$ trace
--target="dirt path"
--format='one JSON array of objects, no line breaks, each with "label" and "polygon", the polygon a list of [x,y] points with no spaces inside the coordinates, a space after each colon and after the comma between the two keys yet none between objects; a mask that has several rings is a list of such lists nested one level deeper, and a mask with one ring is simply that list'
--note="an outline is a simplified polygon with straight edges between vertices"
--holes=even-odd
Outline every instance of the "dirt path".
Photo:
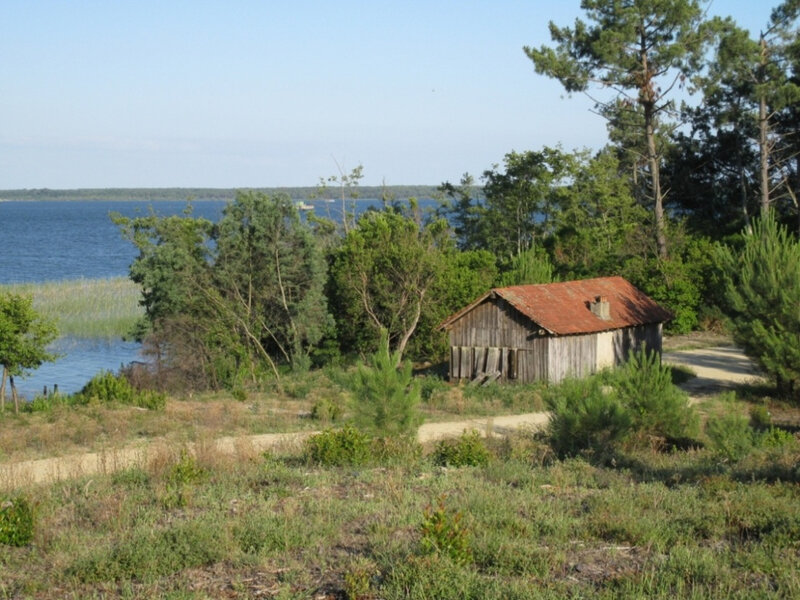
[{"label": "dirt path", "polygon": [[714,394],[731,389],[740,384],[759,381],[761,377],[752,361],[739,349],[733,347],[713,347],[709,348],[666,352],[663,355],[663,361],[668,364],[689,367],[697,376],[680,385],[691,396],[704,396]]},{"label": "dirt path", "polygon": [[[156,440],[145,445],[51,458],[0,464],[0,490],[8,490],[96,474],[108,474],[135,466],[145,466],[175,452],[175,445],[169,446],[163,442]],[[533,429],[542,427],[547,423],[548,413],[531,413],[527,414],[477,418],[453,422],[428,423],[419,427],[418,438],[421,443],[458,435],[467,430],[475,429],[483,435],[503,435],[514,429],[527,428]],[[233,456],[250,457],[272,448],[298,445],[307,437],[318,432],[297,432],[221,438],[202,444],[186,444],[187,450],[194,452],[214,452]]]},{"label": "dirt path", "polygon": [[[94,474],[107,474],[137,465],[145,466],[170,452],[170,448],[158,440],[142,445],[92,453],[0,464],[0,490],[24,487]],[[681,385],[694,399],[729,389],[738,384],[757,380],[759,376],[751,361],[738,349],[731,347],[708,348],[664,353],[663,359],[667,364],[688,366],[698,375]],[[422,443],[459,435],[466,430],[475,429],[483,435],[503,435],[513,430],[525,428],[533,430],[544,428],[550,416],[545,412],[527,414],[477,418],[452,422],[426,423],[418,431],[418,440]],[[191,451],[210,451],[236,456],[252,456],[271,448],[298,445],[314,431],[221,438],[199,446],[189,445]]]}]

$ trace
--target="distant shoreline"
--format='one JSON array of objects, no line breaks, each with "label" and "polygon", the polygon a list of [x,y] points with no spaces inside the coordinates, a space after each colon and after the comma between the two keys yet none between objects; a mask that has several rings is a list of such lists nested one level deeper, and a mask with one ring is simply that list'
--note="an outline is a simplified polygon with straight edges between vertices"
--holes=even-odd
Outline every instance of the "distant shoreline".
[{"label": "distant shoreline", "polygon": [[[0,202],[9,201],[188,201],[196,202],[233,200],[238,190],[250,190],[273,194],[287,194],[294,200],[306,200],[341,199],[341,190],[337,187],[332,186],[323,191],[316,187],[224,188],[136,188],[64,189],[28,189],[0,190]],[[423,185],[400,185],[396,186],[360,186],[357,190],[359,199],[374,199],[388,195],[391,199],[404,200],[412,197],[420,199],[436,197],[437,193],[437,186]]]}]

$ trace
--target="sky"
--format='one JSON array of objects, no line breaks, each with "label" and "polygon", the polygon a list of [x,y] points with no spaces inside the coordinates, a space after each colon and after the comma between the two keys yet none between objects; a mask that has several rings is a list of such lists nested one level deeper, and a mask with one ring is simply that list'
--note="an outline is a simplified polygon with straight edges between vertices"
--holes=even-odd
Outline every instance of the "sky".
[{"label": "sky", "polygon": [[[602,147],[606,141],[605,125],[585,95],[566,97],[560,84],[536,73],[521,47],[550,44],[548,21],[570,26],[581,13],[579,0],[485,0],[324,1],[298,0],[154,1],[2,0],[0,13],[4,31],[0,39],[0,189],[39,188],[63,189],[121,187],[252,187],[315,186],[319,179],[363,165],[363,185],[438,184],[444,181],[457,182],[465,171],[477,176],[503,160],[505,153],[561,144],[565,150]],[[772,5],[745,0],[714,0],[708,12],[729,16],[756,34],[767,21]]]}]

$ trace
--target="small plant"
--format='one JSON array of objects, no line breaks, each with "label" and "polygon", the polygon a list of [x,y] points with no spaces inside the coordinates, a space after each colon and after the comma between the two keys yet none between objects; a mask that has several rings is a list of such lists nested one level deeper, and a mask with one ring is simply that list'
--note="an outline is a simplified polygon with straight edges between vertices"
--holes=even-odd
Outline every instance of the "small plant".
[{"label": "small plant", "polygon": [[712,443],[716,455],[730,462],[737,462],[750,453],[754,446],[754,431],[750,428],[748,418],[738,413],[728,413],[716,418],[710,419],[706,425],[706,432]]},{"label": "small plant", "polygon": [[766,406],[762,404],[752,405],[749,411],[750,423],[754,430],[765,431],[771,429],[771,416]]},{"label": "small plant", "polygon": [[469,563],[472,559],[471,541],[469,531],[463,523],[463,513],[449,511],[445,505],[446,496],[442,495],[438,498],[435,506],[429,505],[424,510],[420,544],[423,554],[433,554],[448,557],[457,564],[463,565]]},{"label": "small plant", "polygon": [[0,497],[0,544],[15,546],[24,546],[30,543],[33,537],[34,525],[34,512],[29,502],[22,496],[14,498],[8,498]]},{"label": "small plant", "polygon": [[330,398],[325,397],[316,401],[312,407],[311,412],[311,419],[318,420],[324,422],[331,422],[341,420],[342,413],[342,409],[340,405]]},{"label": "small plant", "polygon": [[179,460],[168,471],[166,475],[166,490],[162,502],[166,508],[182,508],[189,505],[192,494],[190,486],[205,480],[208,472],[198,464],[196,458],[184,449],[182,449]]},{"label": "small plant", "polygon": [[360,465],[365,463],[369,460],[371,453],[371,446],[369,436],[350,426],[346,426],[342,429],[336,430],[327,430],[308,438],[305,443],[305,455],[310,462],[326,466]]},{"label": "small plant", "polygon": [[794,436],[789,432],[779,428],[772,427],[760,434],[758,438],[758,445],[765,448],[781,448],[788,445],[795,444],[796,440]]},{"label": "small plant", "polygon": [[360,600],[368,597],[370,590],[372,578],[377,574],[377,570],[375,566],[372,562],[364,560],[358,560],[347,569],[344,574],[344,592],[348,600]]},{"label": "small plant", "polygon": [[483,439],[477,431],[464,432],[459,438],[442,440],[437,443],[433,455],[433,460],[436,465],[457,467],[464,466],[483,466],[489,462],[490,454]]},{"label": "small plant", "polygon": [[399,366],[398,355],[390,353],[387,333],[383,330],[378,350],[372,357],[369,365],[359,365],[350,383],[354,398],[353,403],[354,421],[357,427],[376,436],[400,436],[413,437],[421,421],[418,406],[421,400],[419,383],[414,380],[412,366],[409,362]]}]

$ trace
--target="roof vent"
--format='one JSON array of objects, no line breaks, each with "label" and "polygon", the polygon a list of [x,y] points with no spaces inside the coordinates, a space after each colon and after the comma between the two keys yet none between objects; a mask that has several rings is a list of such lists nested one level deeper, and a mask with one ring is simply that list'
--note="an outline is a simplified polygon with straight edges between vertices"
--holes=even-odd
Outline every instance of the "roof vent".
[{"label": "roof vent", "polygon": [[611,320],[610,309],[610,304],[607,296],[597,296],[594,302],[590,303],[590,309],[594,315],[601,319],[606,321]]}]

